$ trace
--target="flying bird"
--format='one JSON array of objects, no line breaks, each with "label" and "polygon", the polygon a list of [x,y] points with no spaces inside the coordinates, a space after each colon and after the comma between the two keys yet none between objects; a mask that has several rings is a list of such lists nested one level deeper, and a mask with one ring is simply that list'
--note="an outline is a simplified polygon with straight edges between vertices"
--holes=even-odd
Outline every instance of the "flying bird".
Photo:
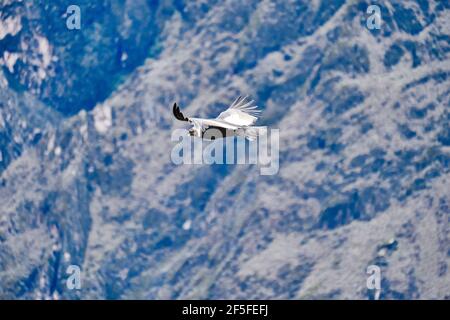
[{"label": "flying bird", "polygon": [[254,104],[254,100],[247,101],[247,96],[244,97],[239,96],[227,109],[219,114],[219,116],[214,119],[209,119],[185,117],[176,102],[173,106],[173,113],[176,119],[188,122],[194,126],[189,131],[189,135],[192,136],[199,137],[206,140],[214,140],[217,138],[223,138],[231,136],[240,136],[252,141],[256,139],[262,127],[251,126],[257,121],[260,112]]}]

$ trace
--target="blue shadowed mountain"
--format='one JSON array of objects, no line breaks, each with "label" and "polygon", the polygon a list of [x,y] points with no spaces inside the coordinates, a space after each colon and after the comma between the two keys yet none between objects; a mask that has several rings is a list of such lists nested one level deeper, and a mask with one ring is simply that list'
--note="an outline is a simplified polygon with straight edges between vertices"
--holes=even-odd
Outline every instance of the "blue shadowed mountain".
[{"label": "blue shadowed mountain", "polygon": [[[450,51],[449,4],[445,1],[330,1],[326,0],[200,1],[77,1],[81,14],[81,30],[69,30],[66,25],[68,1],[3,1],[0,5],[0,299],[375,299],[375,293],[366,287],[368,265],[380,266],[382,278],[379,299],[449,299],[450,285],[450,193]],[[175,165],[169,158],[175,143],[170,140],[173,129],[186,127],[170,113],[175,100],[187,116],[215,117],[240,94],[249,94],[263,111],[258,124],[280,129],[280,169],[276,175],[262,176],[257,165]],[[66,285],[68,265],[78,265],[81,270],[81,290],[69,290]],[[380,30],[367,28],[368,6],[379,5],[381,17]]]}]

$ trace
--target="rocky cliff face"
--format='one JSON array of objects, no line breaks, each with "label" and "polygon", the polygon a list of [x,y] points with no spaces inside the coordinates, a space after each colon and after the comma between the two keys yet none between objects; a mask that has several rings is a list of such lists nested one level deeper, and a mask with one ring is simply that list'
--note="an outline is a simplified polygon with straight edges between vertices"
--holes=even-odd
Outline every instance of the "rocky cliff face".
[{"label": "rocky cliff face", "polygon": [[[125,299],[229,298],[336,298],[373,299],[374,292],[366,288],[366,267],[376,264],[381,268],[381,299],[449,299],[450,225],[450,126],[449,6],[443,1],[375,1],[381,8],[382,25],[378,31],[366,28],[368,1],[172,1],[123,1],[121,5],[106,1],[94,6],[80,0],[82,29],[68,30],[65,23],[66,1],[18,2],[8,0],[1,5],[0,26],[0,278],[0,298]],[[171,160],[171,131],[183,125],[172,118],[170,107],[177,100],[188,115],[215,116],[240,93],[251,95],[263,110],[260,123],[280,130],[280,169],[277,175],[263,177],[256,165],[174,165]],[[66,285],[68,265],[80,265],[82,289],[70,291]]]}]

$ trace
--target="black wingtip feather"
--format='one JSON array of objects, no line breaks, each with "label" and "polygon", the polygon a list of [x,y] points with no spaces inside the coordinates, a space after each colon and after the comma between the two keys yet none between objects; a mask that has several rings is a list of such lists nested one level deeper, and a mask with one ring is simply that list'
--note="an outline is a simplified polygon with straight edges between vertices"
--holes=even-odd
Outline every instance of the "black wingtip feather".
[{"label": "black wingtip feather", "polygon": [[181,112],[179,107],[176,102],[175,102],[173,106],[173,113],[176,119],[180,120],[181,121],[188,121],[188,118],[184,117],[184,116]]}]

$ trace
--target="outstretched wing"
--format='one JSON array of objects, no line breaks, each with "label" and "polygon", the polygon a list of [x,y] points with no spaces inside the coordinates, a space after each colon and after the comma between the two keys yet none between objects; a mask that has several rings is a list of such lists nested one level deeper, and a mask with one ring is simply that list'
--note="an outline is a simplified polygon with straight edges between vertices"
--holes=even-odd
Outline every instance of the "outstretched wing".
[{"label": "outstretched wing", "polygon": [[174,103],[173,108],[173,113],[176,119],[177,119],[181,121],[189,121],[189,119],[182,114],[178,105],[176,104],[178,103]]},{"label": "outstretched wing", "polygon": [[208,127],[210,126],[219,127],[231,130],[237,130],[240,126],[235,125],[219,119],[208,119],[194,118],[190,118],[189,121],[195,125],[199,126],[202,128]]},{"label": "outstretched wing", "polygon": [[232,104],[228,109],[221,113],[220,112],[219,116],[215,119],[224,121],[233,125],[240,126],[249,126],[255,123],[258,118],[258,116],[261,111],[257,110],[257,106],[253,104],[254,100],[247,101],[247,96],[243,97],[239,96]]}]

